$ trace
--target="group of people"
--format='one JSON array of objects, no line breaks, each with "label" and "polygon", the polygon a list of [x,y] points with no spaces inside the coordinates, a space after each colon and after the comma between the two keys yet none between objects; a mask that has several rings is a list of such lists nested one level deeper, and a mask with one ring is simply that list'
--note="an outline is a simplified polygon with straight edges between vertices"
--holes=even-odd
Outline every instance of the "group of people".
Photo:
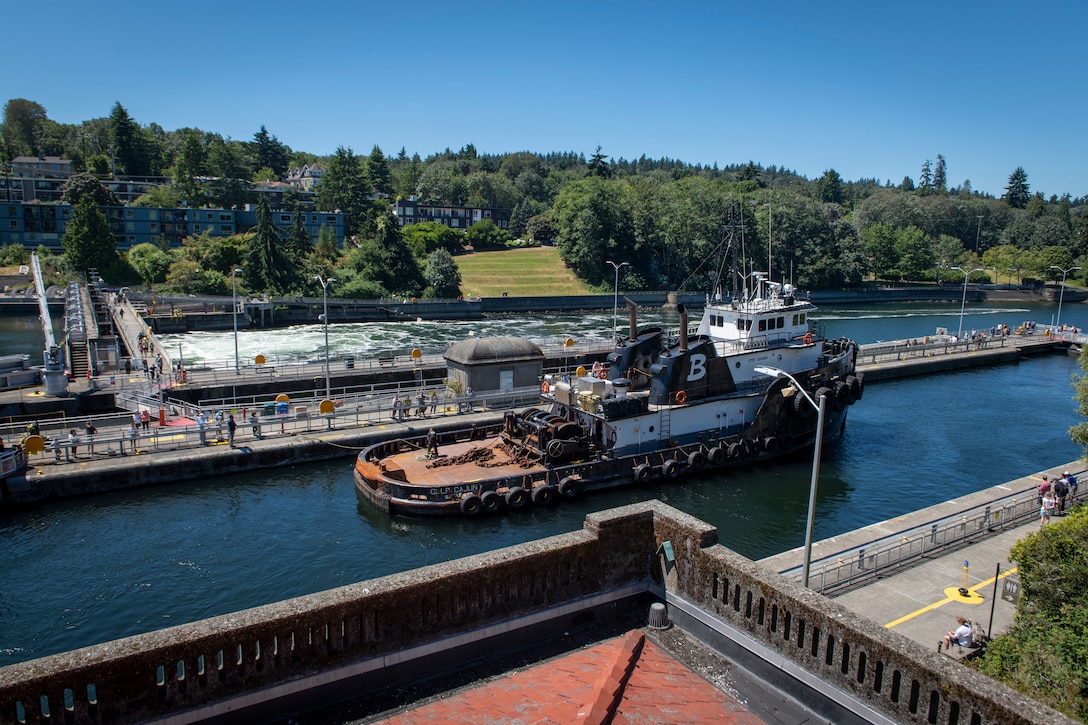
[{"label": "group of people", "polygon": [[1052,480],[1044,473],[1037,489],[1038,494],[1037,502],[1040,507],[1040,527],[1044,526],[1049,523],[1052,517],[1064,515],[1066,508],[1076,497],[1078,483],[1076,477],[1068,471],[1064,471],[1061,476]]},{"label": "group of people", "polygon": [[392,404],[392,419],[398,422],[402,422],[413,415],[413,408],[415,417],[422,418],[426,416],[429,411],[432,416],[437,412],[438,396],[436,391],[432,390],[428,396],[421,391],[415,396],[414,407],[412,397],[406,395],[402,398],[400,394],[395,395]]}]

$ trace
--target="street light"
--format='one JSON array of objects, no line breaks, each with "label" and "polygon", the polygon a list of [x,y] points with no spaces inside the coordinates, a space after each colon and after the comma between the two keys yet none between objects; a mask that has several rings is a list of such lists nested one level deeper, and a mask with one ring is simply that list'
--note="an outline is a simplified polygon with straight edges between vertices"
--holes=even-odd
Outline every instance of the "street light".
[{"label": "street light", "polygon": [[323,305],[324,311],[322,318],[324,325],[325,365],[326,399],[331,399],[331,390],[329,360],[328,331],[328,320],[327,291],[328,285],[335,281],[335,278],[323,278],[319,275],[315,275],[315,279],[321,284],[323,291]]},{"label": "street light", "polygon": [[807,517],[802,576],[803,586],[808,588],[809,582],[815,507],[821,458],[823,434],[827,402],[827,394],[822,394],[817,402],[792,375],[783,370],[771,367],[757,366],[753,370],[759,374],[777,378],[784,377],[790,380],[794,385],[798,394],[803,395],[804,399],[815,408],[818,414],[817,419]]},{"label": "street light", "polygon": [[1061,270],[1063,274],[1061,290],[1059,300],[1059,304],[1056,324],[1055,327],[1060,327],[1060,321],[1061,311],[1064,294],[1064,290],[1067,274],[1072,271],[1082,269],[1078,265],[1067,269],[1054,265],[1050,265],[1050,269]]},{"label": "street light", "polygon": [[960,314],[958,339],[962,339],[963,331],[963,320],[966,297],[967,285],[970,274],[971,274],[977,271],[984,271],[983,268],[974,268],[969,270],[958,266],[954,266],[950,268],[956,270],[963,272],[965,276],[963,291],[963,295],[961,303],[961,310]]},{"label": "street light", "polygon": [[617,324],[618,302],[618,273],[621,268],[631,264],[627,262],[623,262],[618,264],[611,260],[605,260],[614,268],[615,274],[614,299],[613,324],[613,343],[616,339],[618,330]]},{"label": "street light", "polygon": [[239,375],[238,329],[237,326],[237,313],[236,290],[236,275],[244,271],[241,269],[236,268],[232,270],[232,302],[233,324],[235,371]]}]

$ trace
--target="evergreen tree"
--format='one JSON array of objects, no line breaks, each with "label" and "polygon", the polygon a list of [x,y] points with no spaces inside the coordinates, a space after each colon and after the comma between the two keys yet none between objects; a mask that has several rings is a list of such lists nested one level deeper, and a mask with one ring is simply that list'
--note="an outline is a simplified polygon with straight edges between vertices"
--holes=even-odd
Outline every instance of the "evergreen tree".
[{"label": "evergreen tree", "polygon": [[290,232],[286,241],[286,251],[296,266],[305,261],[314,248],[313,244],[304,224],[304,214],[300,205],[296,204]]},{"label": "evergreen tree", "polygon": [[347,214],[352,224],[361,224],[367,212],[367,199],[370,189],[362,170],[359,158],[355,156],[351,148],[338,147],[334,156],[327,166],[320,182],[316,187],[314,201],[319,211],[333,211],[338,209]]},{"label": "evergreen tree", "polygon": [[116,166],[114,173],[122,172],[130,176],[143,176],[150,175],[151,167],[139,125],[131,118],[120,102],[116,102],[109,117],[109,125],[113,156]]},{"label": "evergreen tree", "polygon": [[257,168],[271,168],[275,174],[277,180],[283,176],[287,170],[289,164],[290,152],[274,135],[270,135],[263,124],[255,135],[253,145]]},{"label": "evergreen tree", "polygon": [[929,193],[932,189],[932,162],[927,159],[923,164],[920,177],[920,191],[923,193]]},{"label": "evergreen tree", "polygon": [[1017,167],[1010,176],[1006,190],[1005,199],[1010,207],[1022,209],[1026,207],[1030,199],[1030,194],[1027,174],[1022,167]]},{"label": "evergreen tree", "polygon": [[613,175],[613,171],[606,157],[601,152],[602,147],[598,145],[588,164],[587,176],[595,176],[605,178],[609,178]]},{"label": "evergreen tree", "polygon": [[375,191],[386,194],[392,193],[392,186],[389,165],[381,149],[376,144],[364,163],[364,175],[370,185]]},{"label": "evergreen tree", "polygon": [[197,208],[204,206],[205,200],[205,194],[201,184],[197,177],[206,174],[206,153],[198,133],[190,128],[185,134],[181,150],[176,162],[174,172],[174,183],[178,188],[185,203],[190,207]]},{"label": "evergreen tree", "polygon": [[947,191],[947,176],[945,159],[942,154],[938,154],[933,176],[933,185],[936,191],[943,194]]},{"label": "evergreen tree", "polygon": [[115,264],[118,259],[116,239],[110,227],[108,219],[99,209],[91,195],[84,195],[73,209],[71,218],[67,224],[63,240],[66,259],[73,268],[82,271],[93,269],[103,272]]},{"label": "evergreen tree", "polygon": [[833,169],[828,169],[817,182],[818,193],[818,197],[822,202],[841,204],[844,198],[843,191],[843,184],[841,176]]},{"label": "evergreen tree", "polygon": [[295,274],[292,262],[285,250],[277,229],[273,221],[267,198],[262,195],[258,203],[257,212],[257,222],[246,245],[244,265],[247,287],[253,290],[260,290],[275,294],[282,294],[289,290],[294,280]]},{"label": "evergreen tree", "polygon": [[317,243],[315,247],[315,252],[317,257],[330,263],[335,261],[339,255],[335,233],[332,228],[323,225],[319,231]]}]

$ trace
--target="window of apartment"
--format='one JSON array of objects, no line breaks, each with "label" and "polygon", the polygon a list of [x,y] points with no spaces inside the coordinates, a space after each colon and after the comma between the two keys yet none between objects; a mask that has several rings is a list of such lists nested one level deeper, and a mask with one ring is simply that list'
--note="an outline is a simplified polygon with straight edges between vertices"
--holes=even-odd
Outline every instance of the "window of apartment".
[{"label": "window of apartment", "polygon": [[223,221],[228,222],[232,221],[232,216],[229,214],[221,214],[220,213],[219,218],[222,223]]},{"label": "window of apartment", "polygon": [[286,214],[281,214],[280,217],[280,222],[285,223],[290,223],[291,221],[291,216]]},{"label": "window of apartment", "polygon": [[134,217],[134,210],[130,209],[126,209],[126,218],[131,219],[135,218]]},{"label": "window of apartment", "polygon": [[17,230],[18,228],[18,223],[16,220],[12,220],[8,223],[10,224],[10,229],[13,230]]},{"label": "window of apartment", "polygon": [[212,213],[208,211],[207,216],[207,220],[209,221],[213,221],[214,218]]},{"label": "window of apartment", "polygon": [[484,218],[491,218],[491,211],[489,210],[484,210],[483,214]]},{"label": "window of apartment", "polygon": [[200,233],[201,229],[201,225],[199,224],[193,224],[194,232]]},{"label": "window of apartment", "polygon": [[317,224],[318,222],[318,216],[316,215],[311,215],[311,224]]},{"label": "window of apartment", "polygon": [[148,218],[152,220],[159,220],[159,209],[149,209]]},{"label": "window of apartment", "polygon": [[451,222],[450,226],[453,227],[459,227],[459,220],[455,218],[451,220]]},{"label": "window of apartment", "polygon": [[128,236],[128,241],[130,245],[134,245],[136,240],[135,236]]},{"label": "window of apartment", "polygon": [[150,227],[150,231],[153,233],[157,233],[158,231],[158,224],[156,223],[151,223]]},{"label": "window of apartment", "polygon": [[126,231],[129,232],[135,232],[135,226],[134,222],[126,222]]},{"label": "window of apartment", "polygon": [[221,227],[221,232],[225,234],[233,234],[233,226],[229,224],[222,224]]},{"label": "window of apartment", "polygon": [[334,216],[327,216],[326,219],[326,223],[331,224],[335,224],[336,222],[336,217]]}]

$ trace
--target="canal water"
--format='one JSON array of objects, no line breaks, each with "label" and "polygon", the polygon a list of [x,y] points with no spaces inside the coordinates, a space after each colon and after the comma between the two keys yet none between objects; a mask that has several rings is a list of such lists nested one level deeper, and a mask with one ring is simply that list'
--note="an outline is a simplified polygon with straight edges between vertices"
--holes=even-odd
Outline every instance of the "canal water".
[{"label": "canal water", "polygon": [[[605,494],[548,509],[482,520],[422,520],[386,516],[355,499],[349,459],[64,502],[0,517],[0,665],[178,624],[576,529],[588,512],[656,497],[717,526],[722,544],[755,559],[802,545],[810,474],[809,456],[775,465]],[[825,452],[818,498],[815,537],[821,539],[1078,458],[1082,451],[1068,439],[1068,427],[1078,422],[1071,383],[1079,368],[1075,357],[1046,356],[1018,364],[866,385],[864,399],[851,409],[844,438]],[[958,330],[959,306],[903,305],[820,311],[826,333],[867,342],[931,335],[938,326]],[[458,334],[544,336],[609,337],[611,313],[536,319],[510,318],[459,326]],[[332,326],[329,337],[348,350],[445,342],[447,323],[410,323],[400,326]],[[1014,327],[1025,320],[1051,322],[1054,306],[969,306],[963,326],[985,329],[1002,322]],[[240,341],[269,352],[311,354],[319,343],[297,330],[292,334],[243,332]],[[234,350],[231,332],[178,341],[206,359],[228,356]],[[1088,306],[1064,306],[1063,321],[1088,326]]]}]

